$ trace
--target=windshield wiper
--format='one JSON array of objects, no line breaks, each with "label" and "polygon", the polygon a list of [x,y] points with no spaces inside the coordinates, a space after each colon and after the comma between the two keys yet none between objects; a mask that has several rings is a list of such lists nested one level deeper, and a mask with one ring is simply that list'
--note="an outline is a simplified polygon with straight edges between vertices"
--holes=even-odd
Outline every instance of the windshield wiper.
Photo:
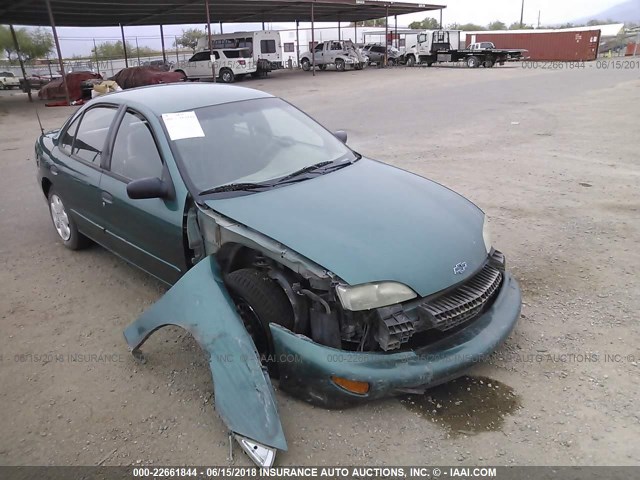
[{"label": "windshield wiper", "polygon": [[273,186],[273,184],[257,183],[232,183],[201,191],[198,195],[205,195],[217,193],[237,191],[252,191],[250,192],[267,190]]},{"label": "windshield wiper", "polygon": [[[342,168],[354,162],[347,161],[336,163],[333,161],[326,161],[305,167],[286,176],[278,180],[277,184],[287,183],[292,180],[302,176],[306,174],[314,172],[318,172],[322,174]],[[304,177],[301,179],[305,179]]]}]

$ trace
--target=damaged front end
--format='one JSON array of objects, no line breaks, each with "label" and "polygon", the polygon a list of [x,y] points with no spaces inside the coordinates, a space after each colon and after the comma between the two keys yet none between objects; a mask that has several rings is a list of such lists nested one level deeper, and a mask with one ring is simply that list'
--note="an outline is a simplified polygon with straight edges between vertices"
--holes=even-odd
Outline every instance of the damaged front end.
[{"label": "damaged front end", "polygon": [[[165,325],[177,325],[189,331],[208,355],[214,387],[216,409],[245,452],[259,465],[272,465],[277,450],[286,450],[287,446],[278,414],[269,375],[279,379],[280,389],[312,403],[326,407],[338,407],[408,391],[417,392],[456,377],[503,342],[519,318],[521,298],[518,284],[506,273],[504,255],[493,249],[476,271],[458,284],[431,296],[421,297],[401,283],[387,282],[350,286],[335,274],[268,236],[218,213],[205,205],[194,205],[187,211],[185,234],[193,267],[164,296],[125,331],[125,337],[134,355],[140,356],[139,347],[155,330]],[[256,297],[262,299],[270,308],[255,302]]]}]

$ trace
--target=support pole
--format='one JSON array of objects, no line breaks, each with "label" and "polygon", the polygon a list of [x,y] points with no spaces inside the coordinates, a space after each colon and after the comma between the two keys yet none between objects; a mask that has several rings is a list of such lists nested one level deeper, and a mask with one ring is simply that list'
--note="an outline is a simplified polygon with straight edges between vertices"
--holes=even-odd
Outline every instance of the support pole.
[{"label": "support pole", "polygon": [[354,44],[356,44],[356,46],[359,42],[358,43],[357,30],[357,22],[354,21]]},{"label": "support pole", "polygon": [[94,37],[93,41],[94,47],[94,52],[96,64],[96,67],[98,71],[99,74],[99,60],[97,48],[96,42]]},{"label": "support pole", "polygon": [[122,39],[123,48],[125,63],[125,67],[127,68],[129,67],[128,60],[127,50],[126,46],[126,42],[124,32],[124,28],[122,24],[120,24],[121,33]]},{"label": "support pole", "polygon": [[441,7],[440,12],[440,16],[439,29],[442,30],[443,28],[443,10]]},{"label": "support pole", "polygon": [[176,63],[179,63],[180,60],[179,59],[178,41],[178,40],[177,36],[174,36],[175,45],[176,49],[175,54],[176,52]]},{"label": "support pole", "polygon": [[216,83],[216,75],[215,58],[213,50],[213,46],[212,37],[209,6],[209,1],[205,0],[206,15],[208,31],[208,43],[210,55],[210,59],[212,68],[213,82]]},{"label": "support pole", "polygon": [[23,76],[24,84],[30,102],[32,102],[31,87],[28,79],[26,73],[18,41],[13,25],[9,25],[10,29],[16,51]]},{"label": "support pole", "polygon": [[262,29],[264,32],[265,28],[265,23],[266,22],[262,21]]},{"label": "support pole", "polygon": [[522,0],[521,14],[520,21],[520,27],[521,29],[524,28],[523,18],[524,10],[524,6],[525,0]]},{"label": "support pole", "polygon": [[160,25],[161,44],[163,61],[165,64],[167,61],[165,48],[165,44],[163,30],[163,25]]},{"label": "support pole", "polygon": [[388,4],[386,7],[385,28],[385,44],[384,49],[385,47],[384,56],[384,67],[388,67],[388,41],[389,29],[388,14],[389,16]]},{"label": "support pole", "polygon": [[315,26],[314,9],[314,3],[311,3],[311,19],[312,47],[311,51],[312,55],[312,75],[315,76],[315,68],[316,64],[315,59],[315,34],[314,30]]},{"label": "support pole", "polygon": [[223,31],[223,23],[221,20],[219,23],[220,30],[220,34],[221,34],[225,33]]},{"label": "support pole", "polygon": [[300,68],[300,50],[299,31],[299,22],[300,21],[296,20],[296,50],[297,68]]},{"label": "support pole", "polygon": [[340,28],[341,23],[342,22],[338,21],[338,41],[342,40],[341,39],[341,26]]},{"label": "support pole", "polygon": [[45,0],[47,6],[49,17],[57,52],[59,65],[65,92],[65,97],[68,105],[71,103],[70,98],[67,82],[61,50],[56,28],[53,14],[50,2],[50,0]]},{"label": "support pole", "polygon": [[394,16],[395,26],[395,46],[398,50],[399,48],[399,43],[398,30],[397,15]]}]

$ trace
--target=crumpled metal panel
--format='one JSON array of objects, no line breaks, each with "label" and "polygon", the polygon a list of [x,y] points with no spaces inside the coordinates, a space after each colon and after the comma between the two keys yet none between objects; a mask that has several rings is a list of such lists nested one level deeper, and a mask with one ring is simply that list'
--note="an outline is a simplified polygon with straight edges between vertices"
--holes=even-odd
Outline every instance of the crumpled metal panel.
[{"label": "crumpled metal panel", "polygon": [[190,332],[209,357],[209,363],[214,385],[215,407],[219,415],[231,431],[268,446],[282,450],[288,450],[277,409],[273,388],[267,373],[262,367],[254,343],[246,330],[226,289],[216,260],[210,256],[201,261],[188,272],[158,301],[147,310],[124,331],[125,338],[134,355],[139,354],[139,348],[154,331],[166,325],[176,325]]}]

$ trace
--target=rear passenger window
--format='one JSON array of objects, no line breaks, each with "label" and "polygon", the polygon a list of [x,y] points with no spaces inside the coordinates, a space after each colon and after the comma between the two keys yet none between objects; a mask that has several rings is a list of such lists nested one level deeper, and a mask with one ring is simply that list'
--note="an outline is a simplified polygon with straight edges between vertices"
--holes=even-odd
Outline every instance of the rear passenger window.
[{"label": "rear passenger window", "polygon": [[276,44],[275,40],[261,40],[260,44],[261,52],[261,53],[265,54],[269,54],[277,52],[276,51]]},{"label": "rear passenger window", "polygon": [[83,114],[73,143],[72,154],[87,162],[99,165],[103,148],[112,122],[117,112],[117,108],[105,107],[96,107],[88,110]]},{"label": "rear passenger window", "polygon": [[65,131],[63,135],[61,136],[59,144],[61,149],[65,150],[70,152],[72,147],[73,141],[74,140],[78,125],[80,116],[78,116],[70,125]]},{"label": "rear passenger window", "polygon": [[110,168],[111,172],[130,180],[152,177],[162,178],[163,165],[149,125],[146,119],[135,112],[127,111],[118,129],[113,150]]}]

